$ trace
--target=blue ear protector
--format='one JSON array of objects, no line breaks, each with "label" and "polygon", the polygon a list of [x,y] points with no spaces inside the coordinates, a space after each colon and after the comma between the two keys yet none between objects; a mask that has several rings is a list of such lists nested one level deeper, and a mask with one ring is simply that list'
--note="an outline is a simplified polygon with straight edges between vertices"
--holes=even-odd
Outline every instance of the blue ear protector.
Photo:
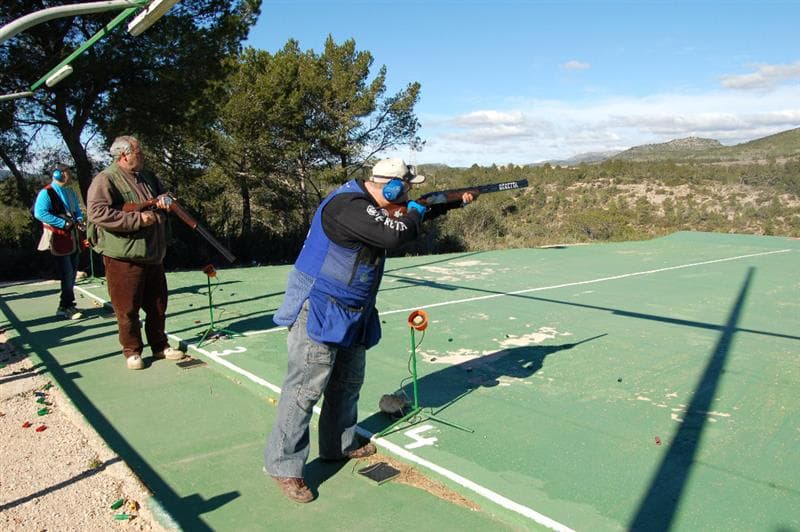
[{"label": "blue ear protector", "polygon": [[391,202],[393,202],[399,198],[405,193],[405,189],[404,182],[398,178],[394,178],[386,184],[383,188],[382,192],[385,199]]},{"label": "blue ear protector", "polygon": [[57,181],[59,182],[63,181],[63,174],[61,170],[57,169],[53,171],[52,178]]}]

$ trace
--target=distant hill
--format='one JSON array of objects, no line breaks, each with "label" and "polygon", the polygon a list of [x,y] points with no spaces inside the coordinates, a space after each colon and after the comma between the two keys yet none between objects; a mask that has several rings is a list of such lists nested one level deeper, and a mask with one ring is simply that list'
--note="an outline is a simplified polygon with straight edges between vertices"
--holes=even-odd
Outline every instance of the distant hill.
[{"label": "distant hill", "polygon": [[772,158],[777,159],[800,158],[800,127],[733,146],[723,147],[703,153],[696,154],[694,158],[705,158],[729,161],[760,161]]},{"label": "distant hill", "polygon": [[744,163],[765,161],[769,159],[785,159],[800,158],[800,127],[733,146],[723,146],[718,140],[693,137],[674,140],[665,143],[644,145],[631,148],[616,155],[611,158],[636,161],[685,160],[701,162],[737,162]]},{"label": "distant hill", "polygon": [[[548,161],[548,163],[552,165],[567,166],[577,165],[583,163],[591,163],[600,162],[614,157],[621,153],[618,149],[613,151],[591,152],[582,153],[574,156],[567,159],[554,161]],[[539,166],[545,163],[539,163],[531,166]]]},{"label": "distant hill", "polygon": [[[525,167],[534,168],[546,165],[565,167],[598,163],[608,160],[622,160],[640,162],[672,161],[708,163],[764,163],[773,160],[779,162],[790,160],[800,160],[800,128],[796,128],[733,146],[725,146],[715,139],[695,137],[677,139],[662,143],[648,144],[633,147],[623,151],[586,152],[561,160],[551,160],[521,165]],[[459,168],[436,163],[427,163],[419,165],[420,173]]]},{"label": "distant hill", "polygon": [[719,141],[713,139],[693,137],[672,140],[668,142],[655,144],[648,144],[634,147],[619,153],[612,158],[616,159],[633,160],[640,161],[670,159],[683,159],[694,155],[700,152],[705,152],[723,147]]}]

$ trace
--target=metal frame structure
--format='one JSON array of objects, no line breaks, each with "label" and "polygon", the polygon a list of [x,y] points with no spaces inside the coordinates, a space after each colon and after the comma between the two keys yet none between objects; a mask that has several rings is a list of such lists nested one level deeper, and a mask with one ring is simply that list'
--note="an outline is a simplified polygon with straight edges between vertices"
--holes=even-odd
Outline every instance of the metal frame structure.
[{"label": "metal frame structure", "polygon": [[53,19],[117,10],[123,10],[119,15],[91,37],[60,63],[30,86],[29,90],[0,95],[0,101],[32,96],[34,91],[38,89],[45,83],[50,88],[73,72],[68,65],[86,50],[128,18],[138,12],[138,16],[128,25],[128,32],[137,37],[168,11],[178,0],[109,0],[107,1],[93,2],[60,6],[44,9],[19,18],[0,28],[0,44],[26,29]]}]

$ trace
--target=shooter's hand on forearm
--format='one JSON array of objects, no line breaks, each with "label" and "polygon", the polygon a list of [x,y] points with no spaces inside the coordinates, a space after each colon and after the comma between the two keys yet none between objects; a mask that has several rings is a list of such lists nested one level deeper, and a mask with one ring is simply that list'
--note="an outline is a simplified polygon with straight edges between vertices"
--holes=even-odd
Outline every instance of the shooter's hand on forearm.
[{"label": "shooter's hand on forearm", "polygon": [[156,207],[163,210],[169,210],[173,202],[173,198],[168,194],[163,194],[159,196],[158,195],[157,200]]},{"label": "shooter's hand on forearm", "polygon": [[414,210],[418,212],[420,217],[420,221],[422,221],[427,210],[425,206],[411,199],[406,206],[407,212]]}]

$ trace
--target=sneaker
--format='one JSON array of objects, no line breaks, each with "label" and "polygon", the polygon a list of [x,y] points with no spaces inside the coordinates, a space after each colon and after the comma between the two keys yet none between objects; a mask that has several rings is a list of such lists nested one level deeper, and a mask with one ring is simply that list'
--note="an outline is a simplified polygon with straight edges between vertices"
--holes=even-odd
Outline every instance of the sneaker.
[{"label": "sneaker", "polygon": [[80,319],[82,317],[82,313],[73,306],[63,308],[65,307],[59,307],[56,313],[56,317],[63,317],[67,319],[74,320]]},{"label": "sneaker", "polygon": [[169,347],[167,347],[161,351],[157,352],[153,354],[153,358],[158,360],[162,359],[175,360],[180,360],[184,358],[185,354],[182,350]]},{"label": "sneaker", "polygon": [[144,369],[144,363],[140,355],[133,355],[126,358],[126,362],[128,369],[137,370]]},{"label": "sneaker", "polygon": [[291,477],[278,477],[272,476],[273,479],[287,498],[299,503],[306,503],[311,502],[314,498],[313,494],[305,483],[303,478]]},{"label": "sneaker", "polygon": [[332,458],[320,456],[320,459],[324,461],[335,461],[351,459],[362,459],[376,454],[377,450],[376,446],[371,442],[369,442],[364,445],[356,449],[346,453],[342,456],[337,458]]}]

